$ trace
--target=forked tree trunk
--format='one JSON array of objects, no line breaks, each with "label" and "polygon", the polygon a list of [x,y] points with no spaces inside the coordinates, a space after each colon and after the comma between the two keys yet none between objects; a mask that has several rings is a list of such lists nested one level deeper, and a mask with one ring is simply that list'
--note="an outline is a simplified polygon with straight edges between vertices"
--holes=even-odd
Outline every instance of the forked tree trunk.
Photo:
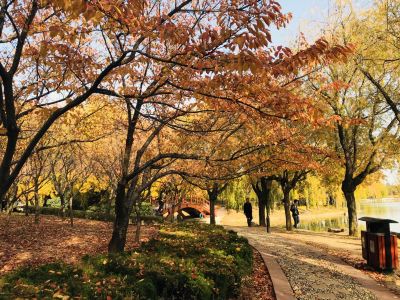
[{"label": "forked tree trunk", "polygon": [[284,193],[284,200],[283,198],[285,212],[286,230],[291,231],[292,229],[292,225],[290,211],[290,190],[286,190],[285,188]]},{"label": "forked tree trunk", "polygon": [[[252,184],[253,189],[257,196],[259,204],[259,222],[260,226],[267,227],[267,232],[270,232],[270,195],[273,178],[272,180],[270,177],[263,177],[259,178],[256,184]],[[267,209],[267,217],[265,216],[265,212]]]},{"label": "forked tree trunk", "polygon": [[265,215],[266,203],[265,192],[264,188],[262,184],[260,186],[258,182],[256,184],[252,184],[253,190],[256,194],[258,199],[259,215],[259,225],[264,227],[267,226],[266,221]]},{"label": "forked tree trunk", "polygon": [[358,234],[358,223],[357,216],[356,203],[354,193],[354,191],[348,191],[344,193],[347,204],[348,211],[349,229],[349,235],[352,236],[357,236]]},{"label": "forked tree trunk", "polygon": [[342,191],[344,194],[347,206],[348,211],[349,231],[349,235],[352,236],[357,236],[358,234],[358,222],[357,217],[356,202],[354,192],[355,194],[356,186],[351,178],[352,176],[349,175],[343,180],[342,185]]},{"label": "forked tree trunk", "polygon": [[109,243],[108,248],[109,253],[114,253],[123,252],[126,242],[126,237],[127,231],[129,224],[129,208],[126,202],[126,197],[125,186],[123,183],[119,183],[117,189],[116,193],[115,208],[115,217],[114,226],[113,230],[112,237]]}]

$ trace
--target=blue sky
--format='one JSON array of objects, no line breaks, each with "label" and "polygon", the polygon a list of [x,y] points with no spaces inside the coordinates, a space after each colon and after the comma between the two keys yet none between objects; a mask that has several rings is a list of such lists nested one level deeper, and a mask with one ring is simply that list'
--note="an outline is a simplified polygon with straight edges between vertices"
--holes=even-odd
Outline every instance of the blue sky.
[{"label": "blue sky", "polygon": [[[291,12],[293,15],[293,19],[287,27],[279,31],[273,30],[272,35],[274,45],[282,45],[289,46],[290,42],[294,40],[298,37],[300,31],[305,33],[308,41],[311,42],[317,38],[317,32],[319,28],[323,27],[324,22],[326,22],[330,9],[335,2],[334,0],[279,0],[278,2],[280,3],[284,12]],[[355,7],[360,8],[370,5],[373,0],[353,0]]]},{"label": "blue sky", "polygon": [[282,8],[285,13],[290,12],[293,14],[293,18],[287,27],[278,31],[273,31],[273,40],[274,44],[282,44],[287,46],[289,42],[294,40],[298,35],[300,31],[307,31],[307,28],[313,24],[319,27],[328,14],[330,0],[281,0],[280,3]]}]

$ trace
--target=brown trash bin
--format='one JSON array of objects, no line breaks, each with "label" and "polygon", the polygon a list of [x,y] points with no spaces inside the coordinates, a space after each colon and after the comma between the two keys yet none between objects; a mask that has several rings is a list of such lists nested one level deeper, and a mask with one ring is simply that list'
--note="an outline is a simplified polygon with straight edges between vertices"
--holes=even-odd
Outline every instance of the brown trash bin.
[{"label": "brown trash bin", "polygon": [[367,232],[365,231],[361,231],[361,235],[362,251],[362,257],[366,260],[368,260],[368,252],[369,252],[367,248],[368,248],[368,239]]},{"label": "brown trash bin", "polygon": [[358,220],[366,221],[367,226],[367,230],[361,232],[362,253],[363,258],[367,260],[368,265],[378,270],[391,270],[399,268],[398,267],[397,235],[390,233],[390,223],[397,223],[395,220],[383,219],[367,217],[363,217]]},{"label": "brown trash bin", "polygon": [[377,269],[381,270],[386,268],[386,259],[385,238],[385,234],[381,233],[367,233],[368,239],[368,257],[367,261],[369,265]]}]

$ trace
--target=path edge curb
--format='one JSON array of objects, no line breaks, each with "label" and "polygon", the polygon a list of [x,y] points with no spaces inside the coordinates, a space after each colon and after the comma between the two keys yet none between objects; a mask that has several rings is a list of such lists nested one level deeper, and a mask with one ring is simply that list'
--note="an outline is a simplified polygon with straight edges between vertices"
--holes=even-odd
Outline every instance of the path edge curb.
[{"label": "path edge curb", "polygon": [[260,249],[260,246],[255,243],[249,239],[247,239],[249,243],[253,248],[259,252],[269,273],[270,277],[272,281],[272,286],[275,294],[276,300],[296,300],[293,290],[286,276],[281,268],[279,264],[274,257],[264,251],[264,250]]}]

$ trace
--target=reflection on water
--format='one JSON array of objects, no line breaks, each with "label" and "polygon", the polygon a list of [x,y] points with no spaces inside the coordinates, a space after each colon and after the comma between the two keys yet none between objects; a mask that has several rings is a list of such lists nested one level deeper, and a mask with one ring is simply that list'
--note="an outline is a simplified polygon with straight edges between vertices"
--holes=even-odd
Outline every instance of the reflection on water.
[{"label": "reflection on water", "polygon": [[328,228],[346,228],[348,223],[347,216],[344,215],[339,217],[326,219],[322,219],[308,220],[303,222],[300,218],[300,221],[299,228],[315,231],[327,231]]},{"label": "reflection on water", "polygon": [[[398,198],[386,198],[382,199],[373,199],[363,200],[358,206],[358,218],[365,216],[395,220],[399,223],[391,224],[391,231],[396,232],[400,232],[400,199]],[[299,226],[300,228],[314,231],[327,231],[328,227],[335,228],[347,228],[348,226],[347,214],[338,217],[326,219],[317,219],[310,221],[305,221],[300,223]],[[365,228],[365,222],[359,220],[359,229],[361,230]]]}]

